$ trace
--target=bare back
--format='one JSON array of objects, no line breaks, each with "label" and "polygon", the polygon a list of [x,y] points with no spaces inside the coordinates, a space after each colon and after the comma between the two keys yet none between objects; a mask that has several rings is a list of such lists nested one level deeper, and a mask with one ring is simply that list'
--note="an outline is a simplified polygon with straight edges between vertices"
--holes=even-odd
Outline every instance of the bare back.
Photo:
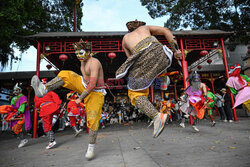
[{"label": "bare back", "polygon": [[167,39],[169,43],[172,41],[173,41],[173,36],[171,32],[168,28],[164,27],[154,26],[140,26],[140,27],[136,29],[132,32],[129,33],[124,36],[122,44],[124,50],[128,58],[131,54],[132,48],[142,40],[152,35],[162,35]]},{"label": "bare back", "polygon": [[151,34],[149,28],[146,26],[142,26],[138,28],[132,32],[129,33],[124,36],[123,40],[122,44],[123,42],[123,49],[124,49],[127,56],[129,57],[131,55],[131,51],[134,46],[142,40],[146,38],[147,37],[151,36]]}]

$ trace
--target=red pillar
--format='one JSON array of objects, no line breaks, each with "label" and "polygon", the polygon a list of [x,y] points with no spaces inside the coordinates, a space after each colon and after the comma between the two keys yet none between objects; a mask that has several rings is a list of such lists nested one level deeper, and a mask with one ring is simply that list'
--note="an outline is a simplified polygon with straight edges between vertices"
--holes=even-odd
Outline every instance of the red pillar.
[{"label": "red pillar", "polygon": [[153,83],[150,87],[150,100],[152,104],[154,101],[154,88]]},{"label": "red pillar", "polygon": [[30,108],[30,96],[32,88],[29,86],[28,87],[28,111]]},{"label": "red pillar", "polygon": [[[210,78],[212,87],[212,91],[214,95],[215,94],[214,83],[213,77],[211,71],[210,74]],[[216,116],[219,116],[218,108],[216,106]]]},{"label": "red pillar", "polygon": [[[188,64],[186,60],[185,61],[185,56],[183,44],[183,40],[184,39],[180,38],[180,43],[182,55],[182,66],[183,74],[184,86],[185,90],[187,88],[189,83],[186,81],[186,80],[188,76]],[[193,120],[191,114],[190,116],[190,122],[191,126],[193,124]]]},{"label": "red pillar", "polygon": [[[226,73],[227,80],[229,78],[229,74],[227,61],[225,51],[223,38],[221,37],[220,39],[222,48],[223,58],[224,65]],[[235,121],[237,121],[237,118],[236,109],[233,109],[234,122]],[[232,106],[234,106],[234,98],[232,93],[230,91],[230,94]]]},{"label": "red pillar", "polygon": [[188,84],[186,80],[186,79],[188,76],[188,64],[186,60],[185,61],[185,56],[183,44],[183,40],[184,39],[180,38],[180,43],[182,55],[182,64],[183,76],[184,84],[184,88],[187,88]]},{"label": "red pillar", "polygon": [[176,81],[174,84],[175,96],[175,98],[176,102],[178,98],[177,94],[177,90],[176,83],[177,85]]},{"label": "red pillar", "polygon": [[75,2],[74,9],[74,32],[76,32],[76,8],[77,4]]},{"label": "red pillar", "polygon": [[[39,78],[40,76],[40,56],[41,52],[40,54],[41,46],[41,44],[38,40],[37,45],[37,59],[36,70],[36,74]],[[37,122],[38,118],[37,115],[37,111],[38,110],[34,109],[34,116],[33,131],[33,138],[36,138],[37,134]]]}]

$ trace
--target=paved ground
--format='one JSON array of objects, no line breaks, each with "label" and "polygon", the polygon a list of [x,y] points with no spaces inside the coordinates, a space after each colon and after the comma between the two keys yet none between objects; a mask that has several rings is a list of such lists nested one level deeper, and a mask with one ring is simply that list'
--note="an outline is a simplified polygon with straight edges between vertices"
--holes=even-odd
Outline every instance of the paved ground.
[{"label": "paved ground", "polygon": [[86,133],[77,138],[73,137],[71,129],[62,132],[56,133],[56,140],[58,144],[56,148],[49,150],[44,150],[48,142],[47,138],[31,139],[26,147],[18,149],[17,146],[20,142],[15,138],[2,133],[0,136],[0,166],[7,167],[11,166],[26,167],[48,167],[52,166],[57,167],[131,167],[222,167],[250,167],[250,118],[244,118],[240,117],[238,122],[228,123],[217,122],[216,127],[211,127],[209,121],[203,120],[199,125],[200,133],[194,133],[189,125],[184,129],[179,127],[177,123],[167,125],[161,136],[156,139],[151,138],[152,128],[147,129],[146,124],[138,123],[133,125],[127,126],[122,125],[109,127],[100,130],[97,142],[96,155],[92,161],[87,161],[84,157],[88,142]]}]

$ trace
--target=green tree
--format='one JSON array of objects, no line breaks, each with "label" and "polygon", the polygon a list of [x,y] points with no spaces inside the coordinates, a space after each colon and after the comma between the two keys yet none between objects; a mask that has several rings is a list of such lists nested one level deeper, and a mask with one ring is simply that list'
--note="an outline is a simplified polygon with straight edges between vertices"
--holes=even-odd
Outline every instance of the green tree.
[{"label": "green tree", "polygon": [[[13,60],[21,60],[21,56],[15,56],[13,49],[14,47],[18,48],[22,52],[29,48],[30,45],[28,41],[24,39],[24,36],[30,35],[34,34],[38,32],[69,31],[73,31],[74,23],[74,10],[75,0],[1,0],[0,3],[0,26],[1,24],[0,33],[0,60],[1,66],[0,70],[2,70],[7,66],[8,62],[12,65]],[[80,30],[81,23],[81,19],[83,15],[82,10],[83,3],[82,0],[78,0],[77,11],[77,29]]]},{"label": "green tree", "polygon": [[194,30],[205,29],[218,29],[228,31],[234,31],[235,33],[234,40],[242,42],[247,42],[249,39],[250,25],[249,27],[250,19],[250,10],[249,3],[250,5],[250,0],[141,0],[141,4],[146,7],[149,11],[149,15],[153,18],[155,18],[167,15],[169,18],[164,25],[165,26],[173,30],[178,30],[189,27]]}]

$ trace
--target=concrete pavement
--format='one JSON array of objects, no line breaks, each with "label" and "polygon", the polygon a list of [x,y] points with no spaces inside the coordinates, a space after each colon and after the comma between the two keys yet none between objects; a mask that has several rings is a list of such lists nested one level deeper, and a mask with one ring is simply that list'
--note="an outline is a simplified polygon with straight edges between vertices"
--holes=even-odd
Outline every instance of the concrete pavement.
[{"label": "concrete pavement", "polygon": [[139,123],[127,126],[121,125],[114,125],[110,126],[105,129],[100,129],[97,141],[96,154],[94,160],[87,161],[84,156],[88,143],[88,138],[86,133],[82,133],[80,137],[74,138],[72,129],[69,128],[62,132],[56,133],[57,146],[53,149],[49,150],[44,149],[48,143],[48,139],[41,137],[37,139],[30,139],[26,147],[18,149],[19,140],[5,132],[0,135],[0,166],[7,167],[11,166],[24,167],[107,167],[199,167],[250,167],[250,118],[241,117],[238,122],[230,123],[217,122],[216,127],[211,127],[211,123],[207,120],[202,120],[198,126],[200,133],[194,133],[191,127],[187,124],[186,128],[182,128],[175,122],[166,126],[163,132],[157,139],[152,138],[153,127],[147,129],[147,124]]}]

